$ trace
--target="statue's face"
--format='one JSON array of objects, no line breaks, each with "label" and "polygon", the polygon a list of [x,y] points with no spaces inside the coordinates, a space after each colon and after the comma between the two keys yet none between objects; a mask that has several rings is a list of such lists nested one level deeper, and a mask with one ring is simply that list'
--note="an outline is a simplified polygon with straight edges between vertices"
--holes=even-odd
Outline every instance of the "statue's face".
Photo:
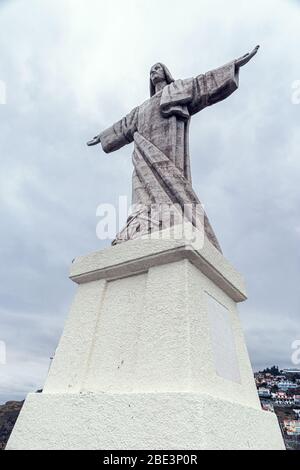
[{"label": "statue's face", "polygon": [[166,80],[165,73],[163,67],[162,68],[161,64],[157,63],[151,68],[150,73],[150,78],[153,84],[155,85],[160,82]]}]

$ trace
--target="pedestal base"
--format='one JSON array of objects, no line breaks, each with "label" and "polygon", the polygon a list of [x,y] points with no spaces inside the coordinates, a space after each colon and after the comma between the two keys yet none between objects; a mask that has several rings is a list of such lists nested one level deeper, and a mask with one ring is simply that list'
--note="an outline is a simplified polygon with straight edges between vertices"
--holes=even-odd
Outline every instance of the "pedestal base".
[{"label": "pedestal base", "polygon": [[136,240],[76,259],[71,268],[71,278],[79,287],[42,394],[29,394],[8,444],[10,449],[283,449],[284,445],[275,415],[261,410],[236,306],[236,303],[246,299],[244,284],[241,277],[221,254],[207,240],[201,248],[183,240]]},{"label": "pedestal base", "polygon": [[215,398],[205,394],[182,393],[106,394],[83,394],[79,395],[67,394],[30,394],[27,399],[21,416],[16,425],[13,438],[8,445],[8,449],[90,449],[95,450],[126,449],[130,450],[141,449],[199,450],[212,449],[219,450],[284,449],[275,414]]}]

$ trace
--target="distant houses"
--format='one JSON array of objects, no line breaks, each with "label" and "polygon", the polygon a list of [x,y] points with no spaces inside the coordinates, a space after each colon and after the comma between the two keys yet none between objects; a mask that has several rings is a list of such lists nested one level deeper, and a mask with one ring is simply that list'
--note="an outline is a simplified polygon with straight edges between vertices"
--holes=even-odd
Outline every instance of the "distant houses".
[{"label": "distant houses", "polygon": [[300,420],[291,420],[287,419],[283,421],[283,424],[286,432],[288,436],[300,436]]},{"label": "distant houses", "polygon": [[299,386],[297,383],[295,383],[288,381],[282,381],[277,383],[278,388],[283,391],[294,390],[300,387]]},{"label": "distant houses", "polygon": [[259,387],[261,388],[258,388],[258,393],[259,397],[264,398],[272,398],[271,390],[267,388],[263,387]]},{"label": "distant houses", "polygon": [[[294,403],[295,405],[300,407],[300,395],[294,395]],[[299,411],[300,413],[300,410]]]},{"label": "distant houses", "polygon": [[300,369],[288,369],[280,370],[275,366],[255,373],[254,376],[262,408],[266,411],[276,413],[286,445],[287,449],[295,449],[300,450]]}]

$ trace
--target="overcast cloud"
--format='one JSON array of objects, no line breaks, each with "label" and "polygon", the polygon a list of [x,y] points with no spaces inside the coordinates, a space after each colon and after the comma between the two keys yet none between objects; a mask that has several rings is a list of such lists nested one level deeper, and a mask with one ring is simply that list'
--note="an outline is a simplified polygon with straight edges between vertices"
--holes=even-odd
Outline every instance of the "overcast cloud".
[{"label": "overcast cloud", "polygon": [[225,255],[247,279],[249,300],[239,307],[252,363],[255,369],[274,364],[291,367],[292,342],[300,337],[299,313],[300,163],[299,153],[300,141],[299,122],[300,106],[292,103],[293,83],[300,78],[300,2],[291,0],[186,0],[113,0],[0,0],[0,78],[6,85],[6,104],[0,104],[0,146],[1,262],[0,285],[0,339],[7,343],[7,366],[0,365],[0,403],[8,399],[23,398],[27,392],[42,387],[49,365],[49,358],[55,350],[76,287],[68,278],[69,265],[74,257],[108,246],[96,238],[96,208],[100,202],[116,203],[119,195],[131,195],[131,145],[107,157],[98,147],[87,149],[85,142],[145,100],[149,94],[149,69],[157,60],[166,63],[176,78],[186,78],[219,66],[247,52],[259,43],[262,47],[254,60],[241,70],[240,89],[224,102],[205,110],[194,117],[191,128],[191,151],[194,188],[204,203]]}]

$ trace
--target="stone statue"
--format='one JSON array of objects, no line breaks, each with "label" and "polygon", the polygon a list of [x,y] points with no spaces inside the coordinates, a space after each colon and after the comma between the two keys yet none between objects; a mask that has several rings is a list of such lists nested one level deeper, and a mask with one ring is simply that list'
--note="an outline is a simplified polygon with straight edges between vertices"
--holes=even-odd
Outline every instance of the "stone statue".
[{"label": "stone statue", "polygon": [[[136,238],[155,230],[163,229],[165,220],[170,221],[170,214],[166,217],[160,208],[175,206],[183,211],[184,207],[193,205],[197,207],[201,204],[192,187],[189,151],[189,125],[191,116],[205,108],[225,99],[238,88],[239,69],[250,61],[257,52],[259,45],[253,51],[219,68],[193,78],[175,80],[165,65],[157,63],[150,70],[150,99],[134,109],[125,117],[111,127],[105,130],[88,142],[89,147],[101,143],[104,151],[109,153],[119,149],[125,145],[134,142],[133,160],[134,168],[132,180],[132,201],[134,209],[127,221],[126,227],[117,235],[113,244]],[[222,251],[205,212],[202,221],[206,235],[219,251]],[[198,217],[197,211],[184,211],[184,216],[196,226]]]}]

